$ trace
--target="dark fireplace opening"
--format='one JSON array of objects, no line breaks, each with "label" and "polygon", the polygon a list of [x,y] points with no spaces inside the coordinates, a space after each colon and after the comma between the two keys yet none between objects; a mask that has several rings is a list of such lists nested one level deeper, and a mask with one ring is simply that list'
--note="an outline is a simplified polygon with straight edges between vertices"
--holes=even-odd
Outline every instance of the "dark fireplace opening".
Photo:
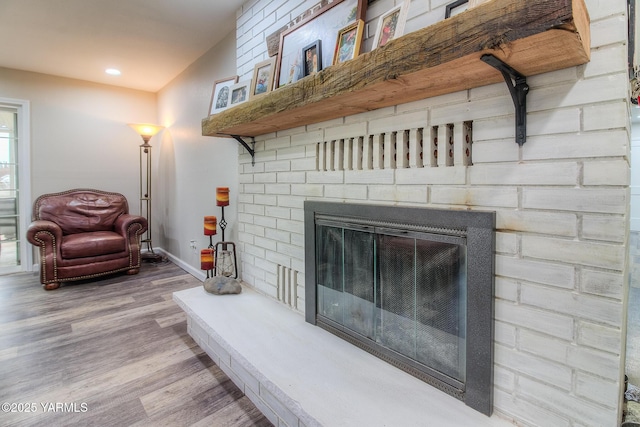
[{"label": "dark fireplace opening", "polygon": [[487,415],[492,413],[493,365],[493,265],[495,214],[491,212],[451,211],[405,207],[305,202],[306,286],[306,319],[423,380]]}]

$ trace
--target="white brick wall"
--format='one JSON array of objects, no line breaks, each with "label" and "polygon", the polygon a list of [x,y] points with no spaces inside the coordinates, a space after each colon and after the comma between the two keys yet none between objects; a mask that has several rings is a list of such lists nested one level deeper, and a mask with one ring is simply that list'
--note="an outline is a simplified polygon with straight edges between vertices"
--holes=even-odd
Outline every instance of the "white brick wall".
[{"label": "white brick wall", "polygon": [[[282,301],[301,311],[304,307],[303,200],[316,199],[343,202],[410,205],[441,208],[490,210],[497,211],[495,391],[495,410],[524,425],[557,426],[617,426],[619,419],[619,394],[623,369],[627,235],[629,195],[629,125],[627,115],[626,36],[626,0],[586,0],[592,23],[592,60],[587,65],[529,77],[527,142],[520,148],[514,141],[514,115],[512,102],[505,84],[492,85],[257,137],[255,165],[243,149],[240,154],[239,245],[243,279],[271,297],[283,300],[283,294],[297,297],[297,301]],[[395,165],[381,160],[381,145],[374,141],[370,155],[367,136],[397,131],[424,128],[423,142],[428,152],[431,127],[467,121],[473,120],[473,166],[449,165],[441,157],[433,167],[426,156],[422,168],[415,160]],[[265,37],[318,1],[288,0],[255,0],[247,2],[238,14],[237,48],[238,70],[242,80],[250,78],[255,63],[267,58]],[[443,19],[446,0],[428,2],[412,0],[407,32]],[[371,168],[364,162],[360,171],[344,152],[322,152],[317,144],[362,137]],[[367,18],[372,39],[378,16],[394,5],[394,0],[378,0],[370,5]]]}]

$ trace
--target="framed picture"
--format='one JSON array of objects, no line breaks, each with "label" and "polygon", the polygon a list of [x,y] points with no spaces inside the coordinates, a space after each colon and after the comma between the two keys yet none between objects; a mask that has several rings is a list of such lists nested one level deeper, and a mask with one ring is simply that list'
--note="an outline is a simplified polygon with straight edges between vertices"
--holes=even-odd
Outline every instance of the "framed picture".
[{"label": "framed picture", "polygon": [[393,39],[403,35],[410,0],[405,0],[403,3],[391,9],[379,17],[376,34],[374,40],[373,49],[378,48],[383,46]]},{"label": "framed picture", "polygon": [[[335,46],[339,30],[363,17],[366,0],[335,0],[298,24],[282,32],[280,36],[280,45],[276,67],[277,71],[275,87],[279,87],[295,82],[304,76],[304,65],[303,50],[308,46],[318,40],[322,40],[324,46]],[[318,59],[324,64],[332,64],[334,51],[330,49],[324,49]]]},{"label": "framed picture", "polygon": [[273,88],[276,58],[271,58],[255,65],[253,75],[250,93],[250,97],[253,98],[270,92]]},{"label": "framed picture", "polygon": [[303,48],[302,57],[303,55],[303,76],[307,76],[316,73],[322,69],[321,39],[316,41],[307,46]]},{"label": "framed picture", "polygon": [[335,47],[333,58],[333,65],[355,58],[359,55],[364,26],[364,21],[359,20],[352,24],[351,24],[339,31]]},{"label": "framed picture", "polygon": [[247,101],[250,95],[250,88],[251,80],[247,80],[239,83],[237,83],[230,87],[229,91],[230,93],[230,101],[229,105],[234,106]]},{"label": "framed picture", "polygon": [[[279,51],[280,37],[281,33],[285,32],[292,27],[297,25],[303,20],[312,18],[312,16],[324,10],[327,5],[336,0],[316,0],[316,3],[293,18],[289,23],[268,35],[265,39],[267,46],[268,57],[277,56]],[[367,0],[363,5],[365,8],[368,3],[376,0]]]},{"label": "framed picture", "polygon": [[209,111],[209,115],[218,113],[224,110],[229,107],[230,96],[230,87],[238,82],[238,75],[215,81],[214,84],[210,106]]},{"label": "framed picture", "polygon": [[469,0],[469,9],[476,7],[490,0]]},{"label": "framed picture", "polygon": [[457,0],[447,5],[445,13],[445,19],[456,15],[462,12],[467,10],[469,5],[468,4],[469,0]]}]

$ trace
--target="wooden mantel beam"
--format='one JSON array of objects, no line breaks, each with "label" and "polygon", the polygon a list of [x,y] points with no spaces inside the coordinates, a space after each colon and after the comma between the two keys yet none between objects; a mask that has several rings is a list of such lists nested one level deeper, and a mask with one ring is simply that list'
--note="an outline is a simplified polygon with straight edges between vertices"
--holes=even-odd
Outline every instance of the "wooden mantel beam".
[{"label": "wooden mantel beam", "polygon": [[492,0],[456,16],[393,40],[383,47],[364,54],[352,60],[333,66],[255,99],[203,119],[202,124],[203,136],[255,136],[436,96],[503,81],[503,77],[498,71],[480,60],[483,54],[493,54],[522,74],[528,76],[584,64],[590,60],[589,15],[583,0]]}]

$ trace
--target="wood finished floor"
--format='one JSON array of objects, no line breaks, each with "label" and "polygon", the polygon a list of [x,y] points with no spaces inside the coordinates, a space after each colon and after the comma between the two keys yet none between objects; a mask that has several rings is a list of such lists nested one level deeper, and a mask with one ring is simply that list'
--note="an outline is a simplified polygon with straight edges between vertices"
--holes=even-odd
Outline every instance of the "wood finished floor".
[{"label": "wood finished floor", "polygon": [[186,332],[186,316],[172,300],[172,292],[202,285],[199,281],[172,263],[144,264],[138,276],[116,275],[98,280],[70,283],[54,291],[43,291],[36,274],[14,274],[0,277],[0,402],[30,407],[35,412],[0,412],[0,426],[11,426],[268,426],[272,425],[197,345]]}]

